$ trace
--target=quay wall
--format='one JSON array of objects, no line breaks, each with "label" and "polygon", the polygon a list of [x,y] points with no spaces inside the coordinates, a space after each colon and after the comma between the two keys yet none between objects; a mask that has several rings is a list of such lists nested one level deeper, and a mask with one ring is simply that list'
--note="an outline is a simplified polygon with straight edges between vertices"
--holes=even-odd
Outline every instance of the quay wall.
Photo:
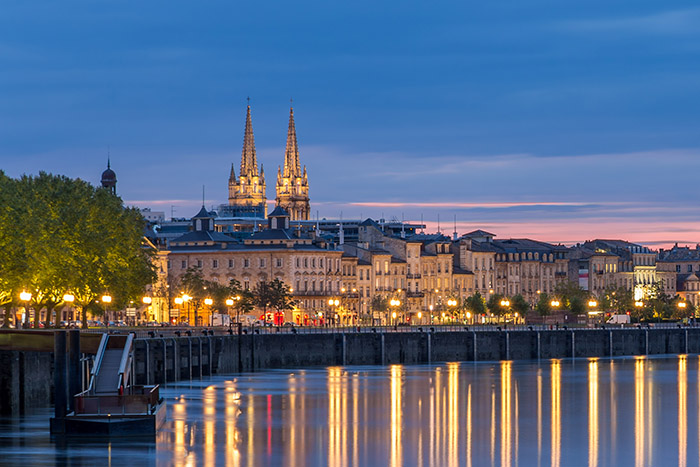
[{"label": "quay wall", "polygon": [[135,340],[135,353],[133,373],[137,384],[160,384],[218,374],[227,374],[277,368],[293,368],[317,366],[354,365],[418,364],[445,361],[482,361],[601,357],[668,354],[700,353],[700,328],[640,329],[595,329],[490,331],[416,332],[343,332],[313,334],[273,333],[206,336],[141,338]]},{"label": "quay wall", "polygon": [[[523,360],[671,354],[700,354],[700,328],[683,328],[575,329],[563,330],[477,330],[422,332],[411,330],[388,332],[377,331],[312,333],[272,332],[236,335],[170,336],[135,339],[132,372],[136,384],[159,384],[196,379],[218,374],[231,374],[277,368],[296,368],[318,366],[357,365],[419,364],[447,361],[478,361]],[[18,415],[33,407],[47,407],[53,402],[54,386],[54,356],[52,352],[20,350],[0,350],[0,415]]]}]

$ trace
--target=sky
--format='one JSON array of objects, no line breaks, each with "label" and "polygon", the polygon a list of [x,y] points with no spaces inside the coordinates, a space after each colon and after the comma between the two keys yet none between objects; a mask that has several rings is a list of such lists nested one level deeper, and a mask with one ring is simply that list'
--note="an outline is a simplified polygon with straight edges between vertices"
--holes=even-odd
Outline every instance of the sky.
[{"label": "sky", "polygon": [[203,184],[207,208],[227,202],[227,182],[231,165],[240,166],[246,103],[250,97],[258,160],[266,167],[268,199],[273,199],[276,168],[283,162],[290,102],[292,97],[301,161],[308,169],[313,217],[423,220],[431,231],[462,234],[480,227],[502,238],[528,238],[569,244],[594,238],[621,238],[655,247],[700,243],[700,207],[697,187],[700,170],[700,6],[697,1],[519,0],[415,2],[411,1],[295,2],[168,1],[164,2],[71,0],[35,2],[5,0],[0,17],[0,170],[11,176],[48,171],[98,183],[109,153],[118,180],[117,191],[126,204],[166,211],[166,216],[191,217],[201,206]]}]

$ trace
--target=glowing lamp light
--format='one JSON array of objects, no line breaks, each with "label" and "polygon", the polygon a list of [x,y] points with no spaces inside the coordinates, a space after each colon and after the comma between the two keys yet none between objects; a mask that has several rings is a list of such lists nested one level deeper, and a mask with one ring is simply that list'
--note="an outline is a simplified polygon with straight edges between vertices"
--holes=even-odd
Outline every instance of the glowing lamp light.
[{"label": "glowing lamp light", "polygon": [[329,306],[333,306],[333,301],[334,303],[333,299],[329,299],[328,302]]},{"label": "glowing lamp light", "polygon": [[183,294],[182,298],[184,302],[186,302],[192,299],[192,297],[186,294]]},{"label": "glowing lamp light", "polygon": [[180,305],[183,303],[183,299],[180,297],[176,297],[174,300],[175,304]]},{"label": "glowing lamp light", "polygon": [[644,303],[641,301],[636,301],[634,306],[639,308],[644,306]]},{"label": "glowing lamp light", "polygon": [[206,304],[204,305],[211,306],[213,304],[213,300],[210,298],[205,298],[204,303]]},{"label": "glowing lamp light", "polygon": [[392,318],[396,318],[397,315],[396,312],[393,312],[392,314]]},{"label": "glowing lamp light", "polygon": [[102,302],[105,303],[111,303],[112,299],[112,297],[111,296],[106,294],[101,297]]},{"label": "glowing lamp light", "polygon": [[687,304],[684,302],[679,302],[678,305],[679,308],[686,308]]},{"label": "glowing lamp light", "polygon": [[510,302],[508,300],[504,299],[505,300],[501,300],[500,305],[506,307],[510,305]]},{"label": "glowing lamp light", "polygon": [[74,302],[75,299],[74,295],[73,295],[69,293],[65,293],[63,297],[63,301],[69,303]]},{"label": "glowing lamp light", "polygon": [[23,291],[19,294],[20,300],[25,301],[30,301],[32,297],[32,294],[28,292],[24,291]]},{"label": "glowing lamp light", "polygon": [[417,316],[420,320],[422,317],[422,313],[420,312],[418,312]]},{"label": "glowing lamp light", "polygon": [[142,299],[143,303],[149,305],[152,303],[152,298],[149,296],[144,296]]},{"label": "glowing lamp light", "polygon": [[225,302],[227,306],[233,306],[234,302],[234,300],[229,298],[228,300],[227,298]]},{"label": "glowing lamp light", "polygon": [[550,303],[552,307],[558,307],[560,306],[560,302],[557,300],[552,300]]},{"label": "glowing lamp light", "polygon": [[588,306],[592,308],[597,306],[597,302],[595,300],[591,300],[588,302]]},{"label": "glowing lamp light", "polygon": [[471,318],[471,313],[469,312],[466,313],[466,318],[469,319]]}]

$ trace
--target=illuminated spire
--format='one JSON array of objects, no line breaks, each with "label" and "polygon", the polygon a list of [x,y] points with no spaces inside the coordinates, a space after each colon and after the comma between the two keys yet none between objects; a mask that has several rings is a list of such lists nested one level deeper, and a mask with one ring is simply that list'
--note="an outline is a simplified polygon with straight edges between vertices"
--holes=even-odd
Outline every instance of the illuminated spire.
[{"label": "illuminated spire", "polygon": [[258,176],[257,166],[257,162],[254,137],[252,125],[250,105],[247,105],[247,111],[245,129],[244,140],[242,154],[240,176]]},{"label": "illuminated spire", "polygon": [[299,160],[299,153],[298,149],[294,118],[293,107],[290,107],[290,113],[287,139],[285,155],[284,170],[284,177],[297,177],[301,175],[301,172]]}]

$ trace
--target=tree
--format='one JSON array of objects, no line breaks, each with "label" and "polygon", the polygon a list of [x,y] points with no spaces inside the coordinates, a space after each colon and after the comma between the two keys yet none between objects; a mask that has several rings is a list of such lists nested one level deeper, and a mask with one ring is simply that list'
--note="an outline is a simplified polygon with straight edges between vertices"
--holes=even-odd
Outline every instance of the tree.
[{"label": "tree", "polygon": [[278,312],[290,310],[294,309],[296,302],[295,302],[288,286],[283,282],[276,278],[268,284],[271,291],[272,300],[271,298],[270,306]]},{"label": "tree", "polygon": [[47,315],[66,291],[75,295],[75,304],[83,314],[83,327],[87,326],[85,311],[99,296],[108,291],[124,302],[141,293],[155,276],[151,261],[152,252],[143,247],[143,230],[145,223],[138,209],[124,207],[120,198],[101,188],[96,188],[85,182],[42,172],[37,176],[24,176],[16,181],[0,174],[0,278],[0,300],[11,300],[23,289],[32,292],[35,308],[47,307]]},{"label": "tree", "polygon": [[477,291],[473,295],[468,297],[465,302],[465,306],[474,316],[481,315],[486,313],[486,303],[482,295]]},{"label": "tree", "polygon": [[585,312],[586,308],[586,303],[590,294],[581,288],[576,282],[570,281],[558,283],[555,289],[555,295],[560,298],[560,301],[564,307],[566,309],[570,310],[572,314],[581,314]]},{"label": "tree", "polygon": [[551,312],[551,305],[550,298],[547,293],[540,293],[538,301],[535,307],[535,309],[540,316],[548,316]]},{"label": "tree", "polygon": [[522,295],[518,294],[510,299],[510,304],[511,310],[518,313],[521,317],[526,315],[530,308],[530,304],[526,301]]},{"label": "tree", "polygon": [[505,311],[504,307],[501,304],[501,302],[504,298],[504,296],[500,294],[492,294],[486,304],[486,306],[491,314],[498,316],[502,315]]}]

